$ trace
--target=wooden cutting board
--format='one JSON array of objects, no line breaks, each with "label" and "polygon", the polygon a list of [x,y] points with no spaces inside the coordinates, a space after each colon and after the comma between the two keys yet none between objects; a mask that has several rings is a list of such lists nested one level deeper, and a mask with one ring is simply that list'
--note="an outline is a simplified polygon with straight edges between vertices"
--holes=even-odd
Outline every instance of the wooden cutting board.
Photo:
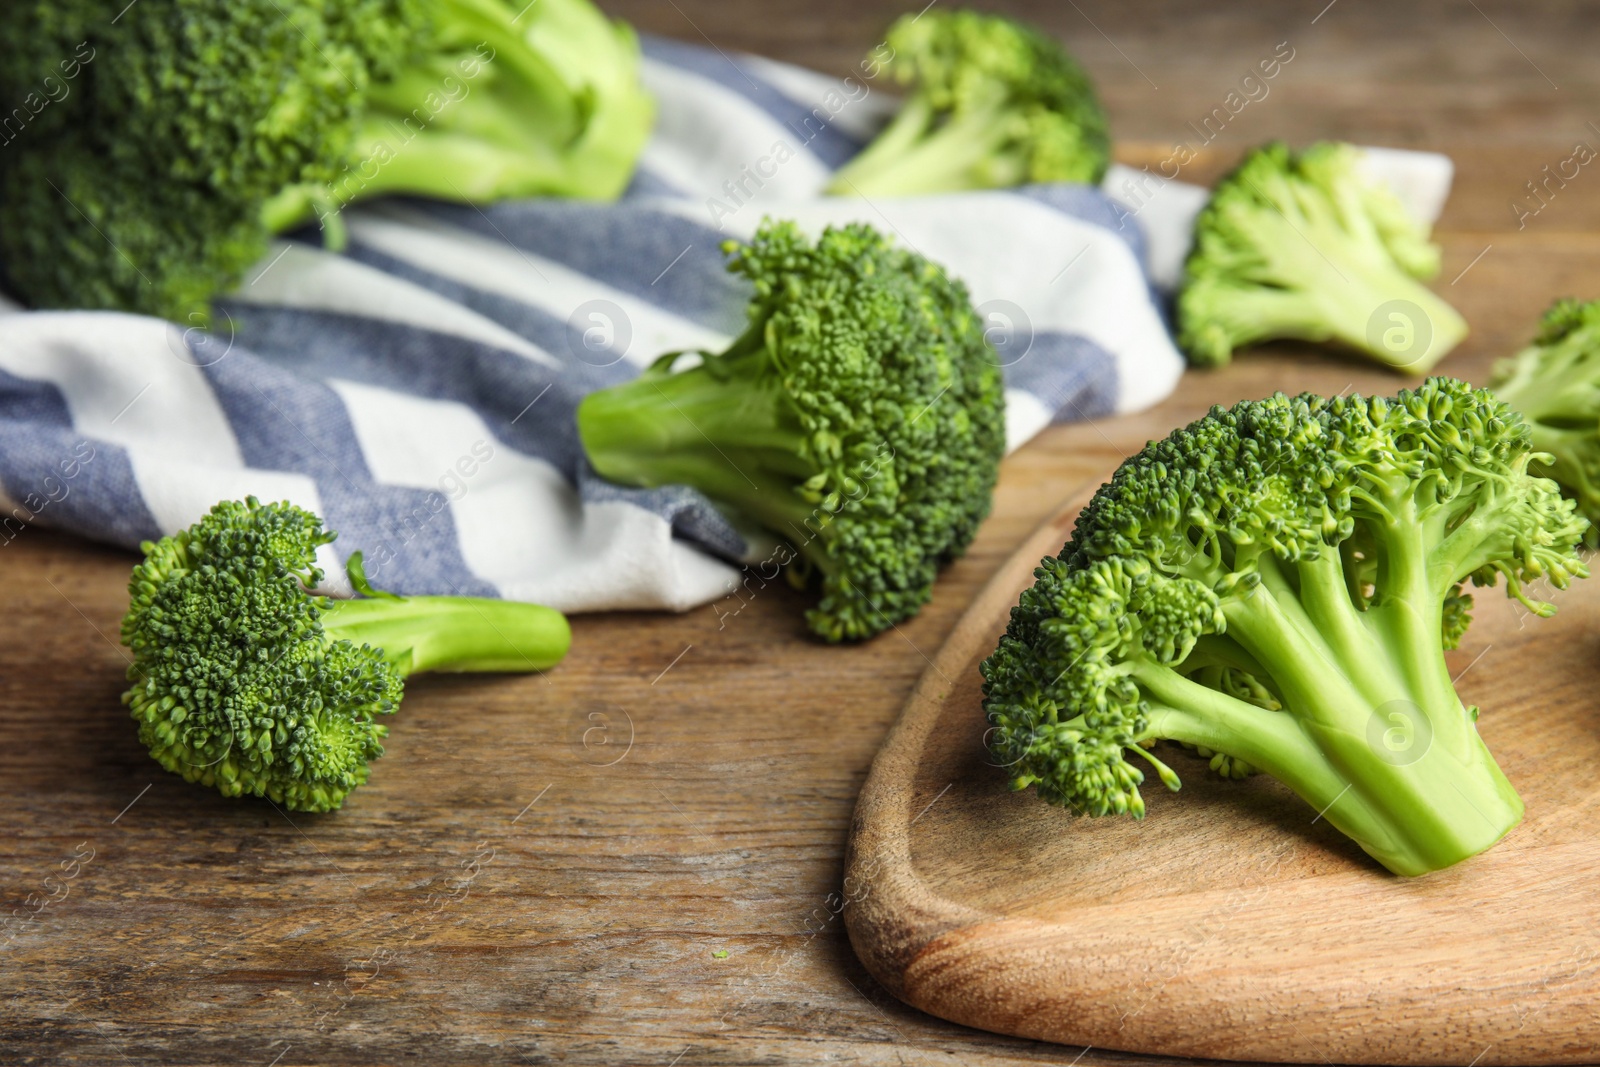
[{"label": "wooden cutting board", "polygon": [[852,944],[868,968],[896,996],[934,1015],[979,1028],[1077,1045],[1184,1056],[1313,1063],[1458,1064],[1570,1064],[1600,1059],[1600,738],[1600,578],[1549,595],[1560,609],[1552,619],[1530,617],[1499,588],[1477,591],[1476,623],[1449,661],[1463,700],[1483,708],[1480,731],[1528,805],[1525,821],[1496,847],[1453,868],[1414,880],[1391,876],[1284,787],[1260,775],[1241,783],[1221,780],[1175,745],[1162,750],[1185,784],[1176,796],[1147,776],[1147,818],[1081,818],[1010,789],[985,752],[978,664],[993,648],[1038,559],[1059,551],[1088,492],[1047,521],[998,572],[930,665],[873,765],[856,809],[847,862],[846,916]]}]

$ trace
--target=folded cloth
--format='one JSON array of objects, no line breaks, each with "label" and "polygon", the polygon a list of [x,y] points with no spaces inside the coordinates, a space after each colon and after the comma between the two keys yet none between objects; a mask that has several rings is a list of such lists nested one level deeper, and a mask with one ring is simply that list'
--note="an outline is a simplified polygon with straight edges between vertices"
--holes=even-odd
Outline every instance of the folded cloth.
[{"label": "folded cloth", "polygon": [[[830,172],[859,150],[893,105],[863,78],[836,81],[783,63],[649,39],[643,72],[660,105],[660,120],[627,196],[615,205],[532,199],[480,208],[398,199],[347,211],[349,245],[340,255],[324,250],[315,231],[278,241],[235,293],[218,300],[209,330],[113,312],[0,313],[0,548],[35,522],[126,547],[188,526],[221,498],[287,499],[318,513],[342,536],[322,557],[327,592],[349,592],[342,565],[359,548],[375,584],[403,594],[456,593],[536,601],[570,612],[616,609],[685,609],[723,596],[738,582],[738,563],[761,551],[760,535],[733,527],[699,492],[677,486],[643,491],[608,484],[589,469],[577,438],[573,410],[586,391],[628,379],[663,351],[719,348],[741,330],[748,290],[723,270],[722,241],[750,236],[765,215],[796,219],[807,231],[855,220],[872,223],[966,282],[1004,366],[1011,448],[1052,422],[1136,410],[1166,396],[1183,368],[1164,321],[1160,286],[1173,282],[1203,190],[1169,181],[1133,208],[1094,188],[1058,185],[898,200],[821,199]],[[1398,166],[1426,199],[1443,200],[1426,167]],[[1114,167],[1108,190],[1136,175]]]}]

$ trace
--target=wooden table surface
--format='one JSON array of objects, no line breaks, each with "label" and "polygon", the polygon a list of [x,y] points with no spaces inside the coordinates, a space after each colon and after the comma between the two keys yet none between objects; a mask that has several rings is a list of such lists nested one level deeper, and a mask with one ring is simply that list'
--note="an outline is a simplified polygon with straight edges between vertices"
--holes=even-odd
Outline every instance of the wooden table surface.
[{"label": "wooden table surface", "polygon": [[[1139,415],[1050,429],[1005,462],[993,516],[919,618],[860,647],[824,648],[803,635],[800,596],[772,585],[723,624],[709,607],[680,616],[620,614],[576,618],[573,655],[547,677],[415,680],[370,783],[337,815],[287,817],[265,802],[232,802],[159,771],[118,702],[126,656],[115,643],[130,555],[32,527],[0,551],[0,907],[57,897],[0,952],[0,1061],[15,1062],[296,1064],[448,1061],[679,1064],[806,1063],[1157,1063],[1128,1055],[1044,1045],[967,1030],[906,1009],[874,984],[853,957],[837,914],[842,852],[856,793],[889,723],[970,596],[1040,518],[1127,453],[1217,403],[1282,389],[1393,391],[1396,379],[1326,354],[1283,348],[1185,379],[1174,398]],[[1458,162],[1457,186],[1439,230],[1446,262],[1440,284],[1475,332],[1442,369],[1481,382],[1494,358],[1522,343],[1551,297],[1600,294],[1600,178],[1587,166],[1519,229],[1511,204],[1580,143],[1600,147],[1600,14],[1593,5],[1458,1],[1411,5],[1353,0],[1199,4],[1005,3],[1065,37],[1102,86],[1124,161],[1155,162],[1282,41],[1296,57],[1184,176],[1207,182],[1242,146],[1278,135],[1300,141],[1321,137],[1448,150]],[[608,7],[645,31],[767,54],[843,74],[902,5],[879,0],[609,0]]]}]

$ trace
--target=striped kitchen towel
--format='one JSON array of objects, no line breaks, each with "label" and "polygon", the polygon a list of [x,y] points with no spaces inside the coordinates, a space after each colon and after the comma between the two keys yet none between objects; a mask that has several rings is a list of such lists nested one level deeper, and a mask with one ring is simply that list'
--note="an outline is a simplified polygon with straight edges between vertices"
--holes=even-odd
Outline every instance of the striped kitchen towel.
[{"label": "striped kitchen towel", "polygon": [[[861,219],[882,229],[967,282],[1006,369],[1009,442],[1013,448],[1051,422],[1135,410],[1165,397],[1183,369],[1163,319],[1160,288],[1174,280],[1203,191],[1172,181],[1135,203],[1086,187],[1061,185],[901,200],[820,199],[828,175],[864,143],[894,105],[868,78],[837,80],[767,60],[662,40],[646,41],[645,78],[659,101],[659,124],[627,196],[616,205],[524,200],[481,208],[409,200],[378,203],[348,212],[349,247],[334,255],[307,232],[277,243],[203,330],[143,317],[97,312],[0,313],[0,549],[36,523],[126,547],[189,525],[221,498],[287,499],[320,514],[341,536],[322,558],[328,592],[349,592],[341,568],[350,551],[363,549],[374,584],[405,594],[456,593],[536,601],[570,612],[616,609],[686,609],[726,594],[761,535],[735,529],[695,490],[630,490],[598,479],[581,456],[573,410],[586,391],[630,378],[663,351],[723,346],[741,328],[747,290],[723,271],[722,240],[750,236],[764,215],[794,218],[809,229]],[[1148,192],[1149,176],[1114,168],[1106,189],[1136,181]]]}]

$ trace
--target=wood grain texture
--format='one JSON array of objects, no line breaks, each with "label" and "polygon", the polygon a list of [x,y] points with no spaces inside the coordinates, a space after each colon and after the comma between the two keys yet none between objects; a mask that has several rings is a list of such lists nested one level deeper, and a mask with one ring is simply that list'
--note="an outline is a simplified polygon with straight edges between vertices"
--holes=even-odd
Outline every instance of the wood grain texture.
[{"label": "wood grain texture", "polygon": [[[1571,139],[1595,137],[1589,127],[1600,79],[1587,47],[1600,31],[1595,3],[1431,0],[1387,4],[1361,0],[1306,0],[1197,3],[1192,0],[1072,0],[989,0],[969,5],[1023,16],[1062,39],[1093,76],[1110,113],[1115,140],[1172,143],[1236,87],[1241,76],[1286,40],[1296,53],[1265,99],[1244,109],[1223,133],[1219,143],[1239,147],[1274,137],[1334,137],[1387,145],[1432,147],[1450,141],[1571,149]],[[894,0],[782,0],[761,4],[706,0],[608,0],[605,6],[644,31],[716,45],[736,64],[741,51],[786,58],[841,76],[851,72],[897,14],[923,6]]]},{"label": "wood grain texture", "polygon": [[[0,947],[0,1061],[46,1063],[325,1063],[810,1064],[1072,1063],[1079,1050],[959,1027],[902,1005],[858,964],[838,916],[844,846],[857,793],[885,733],[973,596],[1043,518],[1131,450],[1215,404],[1283,389],[1392,391],[1394,378],[1324,353],[1286,347],[1249,355],[1221,373],[1190,375],[1171,399],[1140,415],[1051,428],[1004,463],[994,514],[917,619],[859,648],[822,648],[804,637],[801,598],[778,585],[758,592],[740,612],[578,617],[570,660],[542,678],[417,678],[369,783],[336,815],[290,819],[262,803],[233,803],[160,772],[139,746],[118,697],[125,661],[114,643],[131,556],[32,527],[0,550],[0,916],[57,895]],[[1516,47],[1468,5],[1339,2],[1312,26],[1318,3],[1124,4],[1003,4],[1064,34],[1105,90],[1125,160],[1150,162],[1253,61],[1292,32],[1298,56],[1264,104],[1243,112],[1217,154],[1184,174],[1200,179],[1254,139],[1338,137],[1440,148],[1456,156],[1459,183],[1443,220],[1444,288],[1475,332],[1442,369],[1480,381],[1493,358],[1522,342],[1551,295],[1600,291],[1600,180],[1587,171],[1521,232],[1507,206],[1522,184],[1584,137],[1599,74],[1591,61],[1600,38],[1593,5],[1478,2]],[[603,6],[649,31],[843,71],[904,4],[878,0],[608,0]],[[1079,1065],[1177,1063],[1094,1049]],[[62,874],[82,843],[96,851],[59,896]],[[1552,91],[1517,48],[1558,83]],[[1496,664],[1495,649],[1467,677]]]},{"label": "wood grain texture", "polygon": [[1239,784],[1209,774],[1204,761],[1169,744],[1159,754],[1184,779],[1182,794],[1171,795],[1149,776],[1146,818],[1083,819],[1010,790],[987,754],[977,665],[993,649],[1039,558],[1057,553],[1090,490],[1086,488],[1002,565],[930,665],[876,759],[858,802],[843,883],[850,940],[880,983],[914,1006],[964,1024],[1061,1042],[1185,1056],[1320,1063],[1532,1065],[1593,1062],[1600,1047],[1600,888],[1600,835],[1591,790],[1579,787],[1600,755],[1600,589],[1586,583],[1550,594],[1561,610],[1553,620],[1538,620],[1494,590],[1479,590],[1474,629],[1447,658],[1465,703],[1481,706],[1480,732],[1527,803],[1526,819],[1491,851],[1418,880],[1391,876],[1282,785],[1259,775]]}]

